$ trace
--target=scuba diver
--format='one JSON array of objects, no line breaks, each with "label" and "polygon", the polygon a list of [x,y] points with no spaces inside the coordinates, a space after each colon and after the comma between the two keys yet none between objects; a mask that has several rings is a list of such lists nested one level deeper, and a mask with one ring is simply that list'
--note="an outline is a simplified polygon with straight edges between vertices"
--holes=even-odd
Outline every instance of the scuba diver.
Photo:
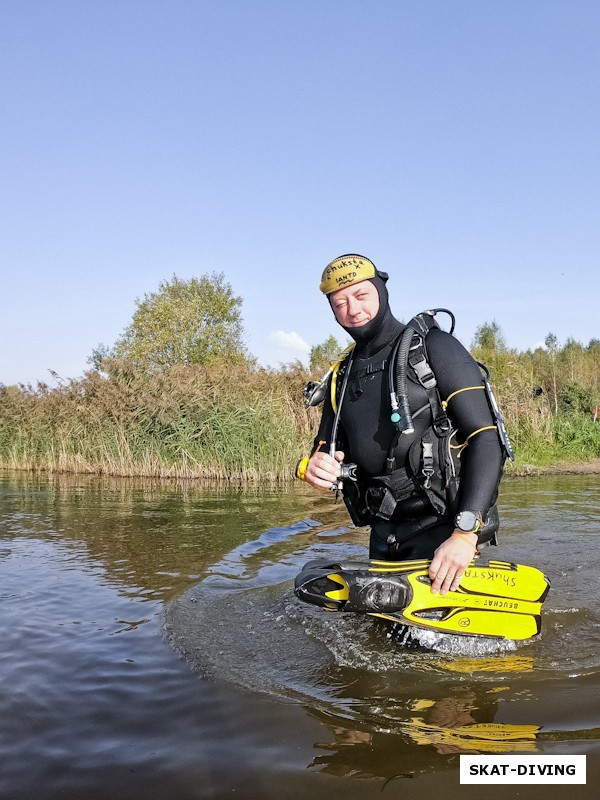
[{"label": "scuba diver", "polygon": [[378,270],[369,259],[355,253],[338,257],[324,269],[320,289],[326,296],[336,320],[355,342],[326,376],[328,381],[306,387],[307,406],[324,400],[321,421],[311,454],[297,463],[296,476],[319,490],[340,490],[354,525],[371,527],[369,559],[393,562],[428,558],[432,592],[443,595],[458,588],[462,576],[480,547],[495,544],[499,521],[495,504],[505,458],[513,456],[486,372],[452,334],[441,329],[433,317],[440,311],[452,315],[444,309],[430,310],[417,315],[406,325],[395,318],[390,308],[386,283],[389,275]]}]

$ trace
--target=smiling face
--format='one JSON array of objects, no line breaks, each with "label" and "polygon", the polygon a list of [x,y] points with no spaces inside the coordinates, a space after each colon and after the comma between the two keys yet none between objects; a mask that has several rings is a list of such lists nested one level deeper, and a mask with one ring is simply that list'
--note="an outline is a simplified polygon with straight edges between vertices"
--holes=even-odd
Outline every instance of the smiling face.
[{"label": "smiling face", "polygon": [[377,288],[369,279],[332,293],[329,299],[337,321],[343,328],[358,328],[369,322],[377,315],[380,303]]}]

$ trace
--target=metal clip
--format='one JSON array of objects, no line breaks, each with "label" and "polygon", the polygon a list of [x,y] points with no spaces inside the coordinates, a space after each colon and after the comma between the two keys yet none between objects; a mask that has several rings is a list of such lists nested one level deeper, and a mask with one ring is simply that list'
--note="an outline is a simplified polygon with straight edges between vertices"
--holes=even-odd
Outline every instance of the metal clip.
[{"label": "metal clip", "polygon": [[434,473],[434,469],[430,467],[428,468],[423,468],[422,473],[425,477],[425,481],[422,488],[429,489],[431,485],[431,479]]},{"label": "metal clip", "polygon": [[432,442],[423,441],[422,444],[423,462],[422,475],[426,478],[422,488],[429,489],[431,485],[431,479],[434,474],[433,446]]}]

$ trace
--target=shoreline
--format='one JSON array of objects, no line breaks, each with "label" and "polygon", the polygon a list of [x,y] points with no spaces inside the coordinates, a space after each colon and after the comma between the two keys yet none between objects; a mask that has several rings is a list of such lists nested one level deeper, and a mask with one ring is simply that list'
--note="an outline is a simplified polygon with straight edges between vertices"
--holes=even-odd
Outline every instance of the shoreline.
[{"label": "shoreline", "polygon": [[586,461],[560,462],[556,464],[542,466],[526,464],[511,468],[505,471],[504,477],[518,477],[539,476],[555,474],[576,474],[581,475],[596,474],[600,474],[600,457]]},{"label": "shoreline", "polygon": [[[296,482],[295,478],[284,475],[267,478],[242,476],[226,477],[186,474],[158,474],[124,473],[116,474],[106,471],[56,469],[45,467],[40,468],[8,466],[0,463],[0,474],[19,474],[82,477],[98,477],[122,479],[136,479],[190,482],[199,482],[207,484],[247,486],[272,485],[283,485]],[[547,475],[589,475],[600,474],[600,457],[584,461],[566,461],[548,465],[523,464],[505,467],[504,478],[517,477],[535,477]]]}]

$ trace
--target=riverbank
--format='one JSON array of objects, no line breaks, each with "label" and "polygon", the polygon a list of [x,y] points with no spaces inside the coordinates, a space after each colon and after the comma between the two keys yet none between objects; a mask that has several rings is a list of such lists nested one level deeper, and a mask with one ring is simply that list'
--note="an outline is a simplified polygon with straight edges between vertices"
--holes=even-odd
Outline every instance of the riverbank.
[{"label": "riverbank", "polygon": [[[90,371],[83,377],[52,388],[41,383],[36,387],[0,387],[0,467],[33,472],[186,479],[227,484],[289,483],[297,460],[309,453],[320,419],[320,408],[305,408],[301,397],[309,375],[300,363],[276,370],[257,369],[251,364],[222,364],[179,366],[156,372],[143,371],[125,362],[105,361],[105,373]],[[536,475],[552,473],[600,473],[600,424],[595,424],[586,394],[586,406],[573,402],[573,386],[560,403],[553,403],[548,395],[532,396],[530,374],[497,360],[493,363],[499,404],[519,463],[506,466],[506,475]]]},{"label": "riverbank", "polygon": [[522,477],[555,474],[600,474],[600,458],[595,458],[587,461],[562,462],[551,465],[540,466],[527,464],[519,465],[515,467],[511,466],[506,474],[517,477]]},{"label": "riverbank", "polygon": [[[290,463],[288,474],[277,478],[271,476],[240,479],[238,475],[226,476],[210,476],[189,474],[150,472],[111,473],[105,470],[95,471],[91,469],[81,470],[56,467],[38,466],[28,466],[22,467],[0,463],[0,474],[23,473],[42,475],[51,475],[101,477],[127,480],[132,479],[164,481],[169,482],[176,481],[191,484],[200,484],[208,486],[239,485],[248,485],[263,486],[276,484],[283,486],[296,481],[293,472],[294,464]],[[505,477],[535,477],[547,475],[587,475],[600,474],[600,457],[584,461],[566,461],[548,465],[522,464],[515,465],[509,464],[505,469]]]}]

